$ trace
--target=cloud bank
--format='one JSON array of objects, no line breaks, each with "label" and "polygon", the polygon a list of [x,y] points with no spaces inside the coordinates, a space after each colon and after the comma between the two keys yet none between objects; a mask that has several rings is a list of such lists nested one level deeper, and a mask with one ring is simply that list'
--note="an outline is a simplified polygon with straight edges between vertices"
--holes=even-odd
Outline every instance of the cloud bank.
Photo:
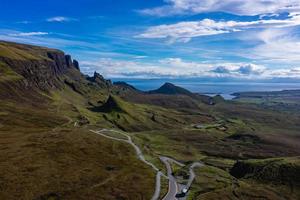
[{"label": "cloud bank", "polygon": [[227,33],[238,32],[247,30],[255,28],[270,28],[268,27],[277,28],[283,28],[295,26],[300,25],[300,15],[294,15],[289,18],[281,20],[275,19],[266,20],[248,21],[232,21],[234,20],[226,21],[217,21],[209,19],[206,19],[198,21],[191,21],[175,23],[176,24],[154,26],[150,27],[140,34],[136,36],[137,38],[158,39],[168,39],[168,43],[181,42],[189,42],[192,38],[204,36],[215,35]]},{"label": "cloud bank", "polygon": [[152,63],[147,63],[132,61],[109,59],[102,58],[96,61],[85,61],[81,63],[81,69],[88,74],[92,74],[95,70],[100,72],[105,76],[112,78],[151,78],[162,78],[166,77],[173,78],[210,77],[227,77],[251,79],[288,78],[300,78],[300,68],[294,67],[287,69],[271,69],[264,66],[251,63],[224,63],[214,64],[193,62],[185,61],[179,58],[170,58],[162,59]]},{"label": "cloud bank", "polygon": [[141,14],[161,17],[165,16],[182,15],[186,15],[203,13],[212,12],[224,12],[233,14],[238,15],[246,15],[250,16],[274,13],[278,13],[289,12],[287,13],[296,12],[300,12],[300,0],[164,0],[165,5],[159,7],[144,9],[139,11]]}]

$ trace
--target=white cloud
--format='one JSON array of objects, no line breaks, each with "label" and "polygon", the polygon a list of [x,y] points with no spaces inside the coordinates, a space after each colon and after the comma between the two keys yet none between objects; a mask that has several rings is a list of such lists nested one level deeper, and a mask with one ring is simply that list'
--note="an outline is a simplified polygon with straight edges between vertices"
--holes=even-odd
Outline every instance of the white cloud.
[{"label": "white cloud", "polygon": [[[207,19],[197,22],[182,22],[174,24],[168,25],[164,25],[154,26],[149,28],[142,34],[135,36],[139,38],[160,39],[166,38],[170,40],[168,41],[171,43],[178,41],[179,42],[189,42],[191,38],[196,37],[208,35],[213,35],[218,34],[227,33],[231,30],[225,27],[223,22],[215,22],[214,20]],[[235,30],[233,29],[232,29],[233,32]]]},{"label": "white cloud", "polygon": [[300,12],[300,0],[163,0],[167,4],[160,7],[153,8],[141,10],[139,12],[146,15],[161,16],[167,16],[189,14],[194,14],[210,12],[225,12],[234,14],[239,15],[256,15],[277,13],[288,12]]},{"label": "white cloud", "polygon": [[104,76],[111,77],[127,77],[125,76],[134,77],[146,78],[157,77],[166,77],[197,76],[201,74],[203,76],[209,75],[209,71],[213,68],[208,64],[184,61],[179,58],[168,58],[159,60],[155,62],[148,63],[136,61],[117,60],[111,59],[107,59],[103,58],[93,62],[87,61],[85,62],[81,62],[81,69],[86,73],[91,74],[95,70],[101,72]]},{"label": "white cloud", "polygon": [[287,69],[279,69],[271,71],[270,70],[269,76],[272,77],[290,78],[300,78],[300,67],[293,67],[295,68]]},{"label": "white cloud", "polygon": [[52,17],[47,19],[48,22],[66,22],[73,21],[77,21],[77,19],[67,17],[61,16],[55,16],[57,17]]},{"label": "white cloud", "polygon": [[175,24],[154,26],[150,27],[143,33],[136,36],[137,38],[160,39],[168,39],[168,43],[181,42],[187,43],[193,38],[203,36],[214,35],[235,32],[241,31],[248,30],[252,28],[262,28],[275,27],[279,28],[295,26],[300,25],[300,15],[294,15],[289,18],[282,20],[278,20],[272,19],[268,20],[246,21],[215,21],[210,19],[206,19],[199,21],[194,21],[180,22]]},{"label": "white cloud", "polygon": [[20,37],[34,36],[38,36],[47,35],[50,33],[44,32],[20,32],[16,33],[13,33],[9,34],[9,36]]},{"label": "white cloud", "polygon": [[143,59],[149,57],[147,56],[134,56],[135,59]]},{"label": "white cloud", "polygon": [[209,67],[211,67],[206,64],[191,62],[185,62],[178,58],[171,58],[163,59],[153,63],[147,63],[131,61],[120,60],[108,59],[103,58],[93,62],[87,61],[81,63],[81,69],[86,73],[91,74],[95,70],[101,72],[104,76],[113,77],[118,77],[131,76],[147,78],[153,77],[172,76],[176,77],[181,76],[191,76],[194,74],[204,74]]},{"label": "white cloud", "polygon": [[72,46],[78,46],[84,48],[99,48],[104,47],[99,47],[99,44],[91,43],[80,40],[77,39],[71,36],[63,36],[63,35],[51,32],[52,33],[42,32],[22,32],[14,30],[4,29],[0,29],[0,40],[15,42],[23,43],[28,44],[45,46],[53,48],[59,48],[61,49]]},{"label": "white cloud", "polygon": [[298,64],[300,61],[300,39],[299,35],[295,29],[291,28],[279,29],[269,28],[271,29],[266,29],[259,32],[254,33],[245,33],[245,38],[241,37],[240,39],[244,40],[248,42],[249,40],[258,41],[258,44],[252,48],[248,49],[244,49],[241,53],[243,57],[248,57],[246,58],[254,59],[261,62],[262,61],[272,64],[284,63],[285,65],[289,65]]},{"label": "white cloud", "polygon": [[103,58],[96,61],[89,61],[81,62],[81,68],[84,73],[91,74],[96,70],[105,76],[111,78],[129,77],[134,78],[157,78],[166,77],[170,78],[187,77],[230,77],[250,79],[277,78],[282,77],[300,78],[300,68],[291,68],[271,69],[264,66],[251,63],[220,63],[214,64],[185,61],[179,58],[168,58],[149,63],[140,62],[136,61],[118,60],[106,58]]},{"label": "white cloud", "polygon": [[228,75],[243,76],[262,75],[266,72],[266,68],[263,66],[258,65],[250,63],[251,64],[241,64],[243,63],[235,65],[233,64],[232,64],[225,66],[219,66],[212,70],[210,71],[217,74]]}]

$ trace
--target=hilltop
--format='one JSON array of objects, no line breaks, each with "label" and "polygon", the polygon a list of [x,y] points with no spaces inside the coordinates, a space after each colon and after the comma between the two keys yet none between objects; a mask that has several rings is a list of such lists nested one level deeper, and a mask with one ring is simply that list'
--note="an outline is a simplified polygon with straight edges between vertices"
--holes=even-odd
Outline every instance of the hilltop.
[{"label": "hilltop", "polygon": [[171,83],[168,83],[168,82],[164,84],[159,88],[155,90],[150,91],[147,93],[152,94],[158,94],[175,95],[180,95],[193,96],[195,95],[191,92],[183,88],[177,86]]}]

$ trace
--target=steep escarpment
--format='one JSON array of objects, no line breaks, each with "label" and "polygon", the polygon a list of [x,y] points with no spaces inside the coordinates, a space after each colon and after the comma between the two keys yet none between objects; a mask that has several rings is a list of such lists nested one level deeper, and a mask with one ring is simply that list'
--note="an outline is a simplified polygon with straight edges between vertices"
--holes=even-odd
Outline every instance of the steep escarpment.
[{"label": "steep escarpment", "polygon": [[[10,79],[11,75],[13,74],[18,77],[18,81],[22,81],[24,88],[32,87],[37,88],[44,91],[55,88],[61,88],[63,84],[63,75],[67,75],[69,71],[79,71],[79,66],[77,61],[73,61],[69,55],[65,55],[64,52],[57,50],[25,45],[4,42],[0,42],[0,62],[2,66],[6,69],[1,76],[1,82],[12,82],[17,80],[15,79]],[[77,75],[80,76],[79,72]]]},{"label": "steep escarpment", "polygon": [[[93,96],[99,96],[92,101],[97,102],[106,96],[112,84],[109,80],[105,80],[101,75],[95,72],[93,77],[86,76],[81,73],[78,61],[72,59],[70,55],[66,55],[63,51],[48,48],[29,45],[0,41],[0,97],[3,99],[16,101],[26,103],[48,101],[50,96],[49,94],[56,91],[63,91],[69,88],[74,92],[80,94],[86,101]],[[104,93],[100,91],[105,90]]]}]

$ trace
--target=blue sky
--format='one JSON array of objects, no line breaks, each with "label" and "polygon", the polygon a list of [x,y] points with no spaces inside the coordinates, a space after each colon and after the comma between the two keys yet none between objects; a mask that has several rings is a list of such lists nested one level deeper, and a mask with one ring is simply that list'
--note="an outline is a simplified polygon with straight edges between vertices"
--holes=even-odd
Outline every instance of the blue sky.
[{"label": "blue sky", "polygon": [[133,0],[74,0],[70,1],[46,0],[41,1],[31,0],[23,1],[9,0],[1,0],[0,25],[0,39],[45,46],[61,49],[81,62],[81,69],[84,73],[91,74],[95,70],[110,78],[120,77],[131,78],[150,78],[173,77],[177,78],[200,77],[226,77],[250,79],[283,78],[300,78],[300,0],[153,0],[149,1]]}]

